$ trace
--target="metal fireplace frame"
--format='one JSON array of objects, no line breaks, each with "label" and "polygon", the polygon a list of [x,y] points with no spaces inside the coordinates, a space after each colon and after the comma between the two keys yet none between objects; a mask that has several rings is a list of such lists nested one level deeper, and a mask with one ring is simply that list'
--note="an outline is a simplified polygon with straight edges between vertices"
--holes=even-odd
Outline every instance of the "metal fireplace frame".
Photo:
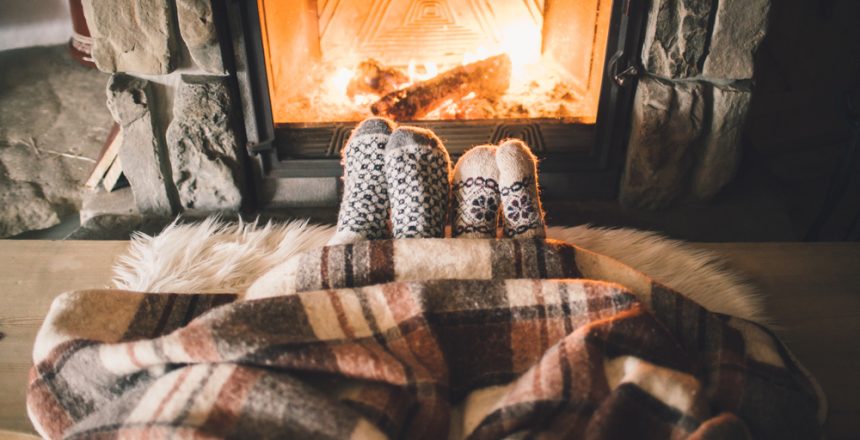
[{"label": "metal fireplace frame", "polygon": [[[608,200],[617,198],[629,130],[633,97],[638,75],[642,70],[640,56],[648,2],[643,0],[614,0],[613,4],[596,124],[565,123],[554,119],[509,119],[454,121],[416,121],[409,124],[433,129],[445,143],[454,159],[472,145],[497,142],[505,137],[521,137],[531,146],[540,160],[540,178],[543,198],[551,200]],[[342,174],[339,152],[355,122],[336,123],[274,124],[270,99],[258,6],[256,0],[224,0],[216,14],[221,16],[221,38],[232,76],[243,119],[246,148],[251,158],[253,185],[257,197],[275,182],[328,179],[338,183]]]}]

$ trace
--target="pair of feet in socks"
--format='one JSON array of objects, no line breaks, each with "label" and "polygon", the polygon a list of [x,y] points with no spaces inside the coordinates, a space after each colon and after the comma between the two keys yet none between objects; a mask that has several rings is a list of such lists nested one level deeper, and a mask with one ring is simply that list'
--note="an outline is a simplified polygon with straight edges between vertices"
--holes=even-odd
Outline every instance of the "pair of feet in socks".
[{"label": "pair of feet in socks", "polygon": [[[438,238],[444,236],[450,193],[450,158],[442,143],[431,131],[415,127],[396,127],[394,123],[384,118],[368,118],[355,129],[343,152],[345,187],[335,236],[329,241],[330,245],[352,243],[357,241],[390,238]],[[543,237],[544,233],[543,217],[537,191],[535,158],[521,141],[511,139],[500,146],[474,147],[459,160],[454,172],[454,190],[452,236],[494,238],[501,208],[505,235],[509,237]]]},{"label": "pair of feet in socks", "polygon": [[475,147],[466,152],[457,162],[453,175],[452,237],[469,238],[495,238],[500,215],[505,237],[516,238],[545,237],[545,227],[538,191],[536,159],[527,146],[520,140],[510,138],[499,145],[484,145]]}]

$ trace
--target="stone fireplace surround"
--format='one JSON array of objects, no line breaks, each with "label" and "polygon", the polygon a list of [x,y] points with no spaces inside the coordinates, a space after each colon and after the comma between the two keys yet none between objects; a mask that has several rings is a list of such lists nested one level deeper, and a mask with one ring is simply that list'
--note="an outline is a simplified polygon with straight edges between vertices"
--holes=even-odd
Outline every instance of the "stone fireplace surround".
[{"label": "stone fireplace surround", "polygon": [[[180,213],[195,215],[236,213],[249,198],[253,165],[244,148],[245,137],[229,59],[218,41],[225,41],[216,16],[220,0],[83,0],[85,13],[93,38],[93,57],[100,70],[113,74],[107,85],[109,109],[126,134],[119,158],[124,165],[124,172],[131,185],[138,211],[143,215],[167,217]],[[684,199],[706,200],[714,195],[734,177],[741,154],[741,135],[752,93],[753,56],[765,33],[770,0],[652,0],[647,18],[639,77],[636,87],[624,173],[620,181],[619,199],[624,206],[659,208]],[[330,200],[337,190],[336,185],[311,190],[327,194],[319,198]]]}]

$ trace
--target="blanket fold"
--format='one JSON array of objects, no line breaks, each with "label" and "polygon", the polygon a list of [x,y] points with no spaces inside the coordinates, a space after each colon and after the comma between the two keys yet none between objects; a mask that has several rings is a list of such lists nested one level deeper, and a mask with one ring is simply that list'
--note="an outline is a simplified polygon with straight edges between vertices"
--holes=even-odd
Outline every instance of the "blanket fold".
[{"label": "blanket fold", "polygon": [[243,298],[233,294],[151,294],[120,291],[79,291],[58,296],[37,338],[27,406],[36,428],[47,438],[100,438],[160,436],[219,438],[494,438],[531,436],[545,438],[810,438],[820,436],[820,410],[825,404],[816,386],[773,334],[759,324],[711,312],[621,263],[562,242],[537,240],[436,240],[377,241],[321,248],[298,256],[268,275]]}]

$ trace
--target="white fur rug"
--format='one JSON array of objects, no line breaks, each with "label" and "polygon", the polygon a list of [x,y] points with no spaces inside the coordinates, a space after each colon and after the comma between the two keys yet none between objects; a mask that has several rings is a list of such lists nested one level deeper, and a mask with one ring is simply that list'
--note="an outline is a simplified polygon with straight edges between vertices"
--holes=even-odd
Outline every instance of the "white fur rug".
[{"label": "white fur rug", "polygon": [[[334,226],[311,225],[306,221],[294,221],[286,224],[224,223],[214,217],[195,224],[172,224],[155,237],[137,233],[133,238],[127,253],[120,258],[114,269],[113,283],[117,288],[137,291],[182,293],[201,292],[230,292],[243,293],[257,279],[292,256],[325,244],[334,232]],[[768,322],[757,290],[738,274],[726,268],[718,256],[680,241],[670,240],[655,233],[628,229],[605,229],[586,226],[568,227],[549,227],[548,236],[615,258],[680,292],[712,311],[731,315],[762,323]]]}]

